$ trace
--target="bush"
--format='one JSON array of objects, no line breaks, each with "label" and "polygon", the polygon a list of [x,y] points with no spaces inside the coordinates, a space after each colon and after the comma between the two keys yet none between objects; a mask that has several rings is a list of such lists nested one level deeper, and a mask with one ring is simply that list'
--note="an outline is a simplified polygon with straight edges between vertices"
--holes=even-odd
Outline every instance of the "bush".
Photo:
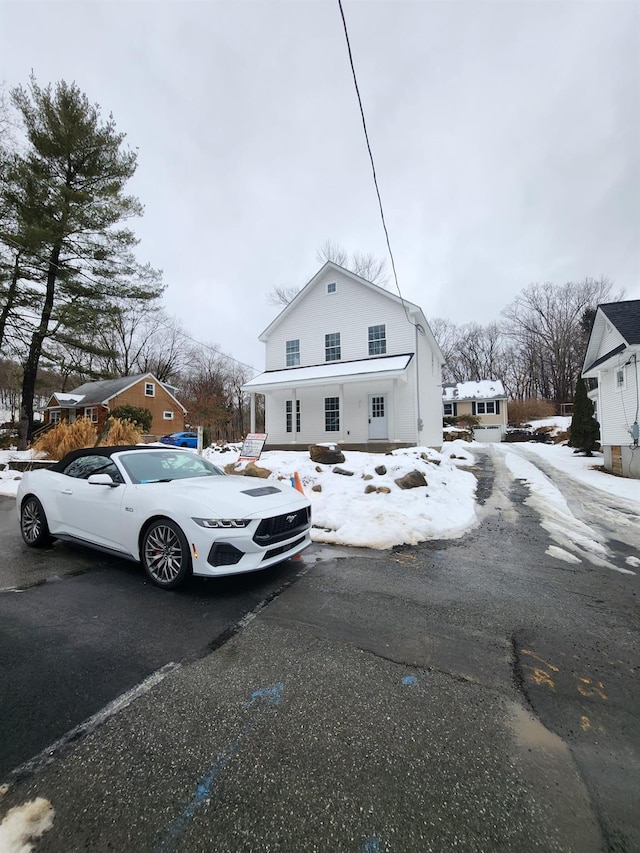
[{"label": "bush", "polygon": [[44,453],[49,458],[58,460],[72,450],[95,446],[97,439],[97,431],[95,426],[86,416],[76,420],[73,424],[69,424],[65,421],[60,422],[59,424],[43,433],[34,443],[33,450],[40,453]]},{"label": "bush", "polygon": [[137,407],[130,405],[124,405],[114,408],[110,413],[110,417],[116,419],[130,421],[139,428],[141,434],[150,434],[153,420],[153,415],[149,409],[142,407]]},{"label": "bush", "polygon": [[528,423],[532,420],[538,420],[552,417],[556,414],[554,405],[551,401],[535,398],[529,398],[521,401],[517,400],[510,400],[508,403],[508,414],[509,424],[517,427]]},{"label": "bush", "polygon": [[127,419],[122,419],[111,416],[106,423],[107,429],[106,434],[101,437],[100,445],[104,446],[121,445],[131,445],[140,443],[142,440],[142,433],[137,424]]}]

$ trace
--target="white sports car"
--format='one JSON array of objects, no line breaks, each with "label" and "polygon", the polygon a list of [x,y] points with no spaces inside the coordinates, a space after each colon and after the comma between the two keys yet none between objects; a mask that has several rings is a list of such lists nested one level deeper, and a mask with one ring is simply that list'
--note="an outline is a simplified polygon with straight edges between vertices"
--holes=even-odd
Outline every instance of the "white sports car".
[{"label": "white sports car", "polygon": [[228,476],[215,465],[188,450],[161,447],[121,446],[88,448],[71,452],[50,468],[24,472],[17,494],[17,508],[23,540],[30,547],[43,547],[55,539],[74,541],[121,557],[141,562],[151,582],[165,589],[175,589],[191,575],[216,576],[255,571],[287,559],[310,545],[310,501],[287,482],[257,481],[241,476]]}]

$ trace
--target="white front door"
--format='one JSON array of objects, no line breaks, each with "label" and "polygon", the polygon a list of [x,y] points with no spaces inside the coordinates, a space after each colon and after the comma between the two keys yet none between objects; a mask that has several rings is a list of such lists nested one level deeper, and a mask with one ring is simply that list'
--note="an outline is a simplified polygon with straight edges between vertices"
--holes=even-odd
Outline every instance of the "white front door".
[{"label": "white front door", "polygon": [[369,395],[368,413],[369,417],[369,439],[388,439],[387,416],[387,394],[380,395]]}]

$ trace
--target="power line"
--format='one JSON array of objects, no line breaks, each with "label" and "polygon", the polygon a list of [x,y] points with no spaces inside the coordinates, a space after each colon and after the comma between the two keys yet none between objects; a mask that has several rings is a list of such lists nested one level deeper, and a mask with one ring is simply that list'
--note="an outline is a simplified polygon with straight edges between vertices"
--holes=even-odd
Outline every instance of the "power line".
[{"label": "power line", "polygon": [[337,0],[340,10],[353,80],[358,101],[361,118],[368,152],[372,170],[374,184],[378,202],[381,219],[390,258],[396,287],[401,300],[408,321],[414,325],[419,325],[414,323],[409,318],[405,302],[400,289],[393,252],[391,248],[390,239],[386,223],[382,201],[377,179],[376,169],[369,138],[363,106],[356,75],[347,26],[342,4],[342,0]]}]

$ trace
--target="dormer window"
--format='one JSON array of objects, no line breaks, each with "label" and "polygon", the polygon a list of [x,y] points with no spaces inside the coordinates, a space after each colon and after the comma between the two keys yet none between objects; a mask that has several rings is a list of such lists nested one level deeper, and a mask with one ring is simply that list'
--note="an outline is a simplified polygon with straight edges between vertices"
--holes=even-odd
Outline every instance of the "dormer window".
[{"label": "dormer window", "polygon": [[332,282],[327,284],[327,293],[330,294],[335,293],[337,290],[337,286],[336,282]]}]

